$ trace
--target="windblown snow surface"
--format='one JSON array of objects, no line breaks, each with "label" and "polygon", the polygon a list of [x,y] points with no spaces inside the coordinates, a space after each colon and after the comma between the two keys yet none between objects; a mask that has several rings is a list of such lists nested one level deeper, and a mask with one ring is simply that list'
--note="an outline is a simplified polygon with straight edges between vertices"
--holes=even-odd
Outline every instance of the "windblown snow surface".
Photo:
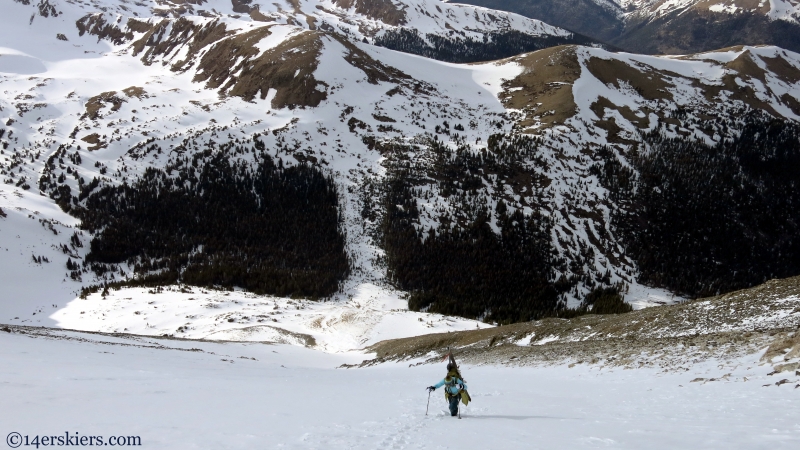
[{"label": "windblown snow surface", "polygon": [[[0,394],[4,400],[0,413],[1,434],[16,432],[31,439],[36,435],[140,436],[142,448],[175,449],[586,449],[796,449],[800,443],[800,406],[795,377],[777,387],[775,377],[767,377],[768,366],[758,366],[758,355],[695,365],[689,372],[665,373],[655,369],[609,369],[594,365],[511,368],[503,366],[462,366],[473,400],[462,412],[463,421],[450,417],[440,391],[432,394],[426,416],[427,387],[442,378],[444,365],[386,364],[364,369],[335,369],[342,363],[360,361],[366,355],[354,353],[330,354],[291,345],[199,342],[141,337],[113,337],[64,331],[0,332]],[[691,382],[699,376],[716,382]]]}]

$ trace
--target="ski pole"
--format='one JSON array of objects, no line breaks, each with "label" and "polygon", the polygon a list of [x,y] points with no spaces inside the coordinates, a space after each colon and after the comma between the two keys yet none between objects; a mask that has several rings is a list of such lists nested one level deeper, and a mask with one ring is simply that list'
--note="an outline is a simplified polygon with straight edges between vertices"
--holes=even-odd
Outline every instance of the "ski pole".
[{"label": "ski pole", "polygon": [[426,412],[426,417],[428,414],[429,404],[431,392],[431,390],[429,390],[428,403],[427,401]]}]

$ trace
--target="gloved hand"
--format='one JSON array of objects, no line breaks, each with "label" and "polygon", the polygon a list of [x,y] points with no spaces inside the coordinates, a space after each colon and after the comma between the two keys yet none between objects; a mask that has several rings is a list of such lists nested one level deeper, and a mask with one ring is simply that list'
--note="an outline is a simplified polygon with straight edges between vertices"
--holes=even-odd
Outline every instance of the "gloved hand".
[{"label": "gloved hand", "polygon": [[427,390],[431,391],[435,391],[436,388],[434,386],[430,386],[426,388]]}]

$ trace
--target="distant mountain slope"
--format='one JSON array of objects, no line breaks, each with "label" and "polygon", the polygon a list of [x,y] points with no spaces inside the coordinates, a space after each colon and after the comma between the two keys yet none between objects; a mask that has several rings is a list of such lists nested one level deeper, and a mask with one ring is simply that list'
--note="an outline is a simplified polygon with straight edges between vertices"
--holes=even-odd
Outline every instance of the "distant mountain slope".
[{"label": "distant mountain slope", "polygon": [[[597,44],[590,39],[536,20],[513,14],[470,6],[449,5],[436,0],[326,0],[322,1],[302,0],[275,2],[248,0],[198,0],[194,2],[164,0],[126,4],[111,2],[106,4],[74,6],[72,13],[83,10],[84,14],[77,23],[80,34],[87,33],[106,38],[117,44],[138,39],[137,49],[164,40],[191,39],[196,32],[211,40],[208,44],[228,33],[258,24],[283,24],[339,35],[353,42],[367,42],[394,49],[452,62],[470,62],[491,60],[561,44]],[[39,0],[38,9],[48,15],[58,14],[56,0]],[[31,0],[14,0],[28,4]]]},{"label": "distant mountain slope", "polygon": [[[0,207],[1,247],[7,251],[2,279],[27,281],[3,301],[58,297],[54,305],[107,289],[185,283],[279,295],[347,299],[367,285],[378,285],[407,300],[411,308],[503,323],[571,312],[564,308],[586,306],[599,297],[621,297],[638,307],[740,288],[800,271],[797,226],[800,221],[793,170],[800,159],[796,145],[800,115],[800,55],[777,47],[737,47],[679,57],[659,57],[610,52],[593,46],[561,45],[482,64],[454,64],[383,48],[370,42],[392,21],[413,20],[412,12],[367,20],[366,3],[347,4],[333,31],[275,8],[275,21],[256,20],[222,3],[133,5],[110,2],[106,12],[86,5],[50,2],[55,14],[41,4],[5,4],[0,31]],[[519,34],[539,23],[508,15]]]},{"label": "distant mountain slope", "polygon": [[614,2],[596,2],[592,0],[466,0],[451,3],[462,3],[476,5],[494,9],[513,12],[528,17],[538,19],[593,38],[605,42],[610,43],[622,33],[625,27],[621,9]]},{"label": "distant mountain slope", "polygon": [[681,54],[705,51],[736,45],[775,45],[795,51],[800,51],[800,4],[791,0],[767,0],[760,2],[736,0],[687,0],[666,2],[662,1],[620,0],[597,1],[593,0],[512,0],[508,1],[488,0],[468,0],[467,3],[514,12],[565,28],[636,53],[663,54]]}]

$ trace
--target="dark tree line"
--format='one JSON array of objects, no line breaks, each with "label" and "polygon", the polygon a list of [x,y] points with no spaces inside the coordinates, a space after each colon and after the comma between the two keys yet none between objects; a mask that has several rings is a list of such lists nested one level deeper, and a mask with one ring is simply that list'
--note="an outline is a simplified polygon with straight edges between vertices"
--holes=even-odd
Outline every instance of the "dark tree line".
[{"label": "dark tree line", "polygon": [[456,63],[465,63],[495,60],[500,59],[555,46],[567,44],[589,45],[594,42],[589,39],[579,35],[573,35],[569,37],[547,36],[533,36],[514,30],[487,33],[480,39],[460,36],[454,32],[452,38],[429,33],[422,36],[417,29],[399,28],[395,30],[388,30],[383,34],[375,39],[375,45],[407,53],[418,55],[437,60]]},{"label": "dark tree line", "polygon": [[[410,149],[394,148],[383,153],[390,159],[388,180],[383,187],[384,197],[380,233],[385,251],[389,278],[400,288],[409,291],[409,308],[503,323],[521,322],[547,317],[573,317],[585,314],[615,314],[631,311],[630,306],[624,303],[617,286],[611,286],[582,271],[583,263],[571,269],[573,261],[563,255],[558,255],[552,241],[552,218],[540,212],[546,182],[537,171],[547,170],[547,163],[541,155],[541,138],[495,134],[489,138],[487,147],[474,152],[467,144],[454,149],[435,140],[428,143],[427,151],[413,151],[418,154],[413,159],[406,156]],[[435,229],[422,226],[418,201],[430,200],[432,186],[440,195],[448,199],[451,211],[437,210],[438,225]],[[576,310],[566,308],[565,295],[581,280],[585,280],[593,290]],[[521,204],[505,192],[522,192],[522,187],[529,188],[532,213],[525,215]],[[375,214],[373,208],[365,208],[364,214],[374,220]],[[496,198],[494,210],[488,209],[487,198]],[[572,276],[558,275],[570,272]]]},{"label": "dark tree line", "polygon": [[661,133],[652,133],[643,137],[650,148],[631,159],[638,176],[620,164],[611,152],[606,152],[594,171],[622,205],[613,218],[614,224],[622,233],[629,253],[639,264],[642,282],[694,297],[719,294],[759,284],[769,279],[800,275],[800,125],[756,113],[744,117],[739,137],[711,146],[684,138],[665,138]]},{"label": "dark tree line", "polygon": [[[504,192],[503,183],[535,177],[529,164],[544,165],[538,154],[538,138],[507,138],[497,135],[490,138],[488,148],[472,152],[466,145],[453,150],[435,141],[429,143],[427,155],[434,159],[421,164],[408,158],[401,149],[388,157],[395,163],[390,168],[390,176],[385,186],[381,233],[387,259],[389,277],[399,287],[410,292],[409,307],[413,310],[422,310],[507,323],[525,321],[548,316],[583,314],[587,311],[566,311],[562,295],[575,283],[561,278],[554,281],[556,270],[564,270],[566,262],[557,256],[551,242],[551,223],[548,217],[537,212],[526,216],[518,206],[511,208],[500,197],[493,212],[487,207],[486,185],[496,184],[495,192]],[[435,229],[421,227],[417,201],[428,197],[426,185],[435,185],[440,195],[447,198],[454,207],[450,213],[438,212],[439,226]],[[490,225],[494,219],[499,233]]]},{"label": "dark tree line", "polygon": [[502,217],[502,232],[498,236],[490,227],[487,213],[479,213],[475,220],[461,227],[420,232],[414,227],[418,214],[415,200],[410,193],[411,188],[401,176],[390,181],[383,227],[384,239],[390,278],[402,288],[410,291],[409,308],[416,311],[427,308],[432,312],[476,318],[481,317],[488,321],[511,322],[525,321],[553,314],[560,308],[558,291],[548,279],[552,251],[550,247],[549,224],[545,217],[536,215],[526,218],[518,211]]},{"label": "dark tree line", "polygon": [[632,306],[624,301],[617,287],[597,287],[588,294],[585,299],[582,308],[587,308],[591,306],[591,312],[595,314],[617,314],[630,312],[633,310]]},{"label": "dark tree line", "polygon": [[95,234],[85,262],[101,273],[112,265],[124,262],[133,263],[138,277],[130,283],[150,285],[177,283],[205,286],[241,287],[253,292],[289,296],[322,297],[334,294],[350,271],[337,205],[337,192],[333,180],[311,166],[284,167],[262,152],[255,167],[245,162],[232,162],[227,153],[206,151],[191,158],[179,157],[166,170],[148,169],[133,185],[105,186],[81,194],[85,204],[71,211],[83,220],[82,228]]}]

